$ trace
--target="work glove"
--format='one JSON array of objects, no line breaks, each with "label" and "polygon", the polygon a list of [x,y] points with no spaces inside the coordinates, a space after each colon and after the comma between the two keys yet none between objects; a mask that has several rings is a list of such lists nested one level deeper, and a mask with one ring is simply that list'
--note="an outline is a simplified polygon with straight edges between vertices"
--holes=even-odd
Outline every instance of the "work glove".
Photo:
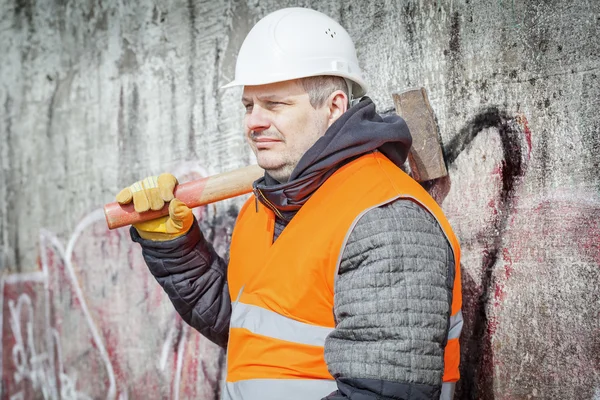
[{"label": "work glove", "polygon": [[165,202],[169,202],[169,215],[148,221],[138,223],[133,225],[143,239],[158,241],[164,241],[173,239],[187,233],[193,224],[194,218],[191,209],[178,199],[174,198],[173,191],[178,182],[172,174],[164,173],[160,175],[148,177],[141,181],[139,181],[119,192],[116,197],[117,202],[122,205],[127,204],[133,201],[135,211],[141,213],[150,210],[159,210],[164,207]]}]

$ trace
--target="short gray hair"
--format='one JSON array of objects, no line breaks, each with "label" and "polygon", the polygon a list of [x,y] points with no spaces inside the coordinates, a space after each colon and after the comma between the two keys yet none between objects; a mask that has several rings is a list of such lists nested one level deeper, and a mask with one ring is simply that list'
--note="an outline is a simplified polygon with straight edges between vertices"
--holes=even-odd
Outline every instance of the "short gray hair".
[{"label": "short gray hair", "polygon": [[335,91],[340,90],[344,92],[349,97],[348,86],[344,78],[336,76],[316,76],[312,77],[308,77],[299,79],[300,83],[304,90],[308,93],[311,106],[316,109],[322,107],[325,103],[328,97]]}]

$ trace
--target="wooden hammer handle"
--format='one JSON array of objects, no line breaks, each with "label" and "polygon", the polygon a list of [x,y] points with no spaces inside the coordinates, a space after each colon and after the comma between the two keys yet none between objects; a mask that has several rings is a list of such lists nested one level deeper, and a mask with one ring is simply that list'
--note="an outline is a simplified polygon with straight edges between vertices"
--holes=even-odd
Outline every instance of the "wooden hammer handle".
[{"label": "wooden hammer handle", "polygon": [[[174,191],[174,196],[191,208],[200,206],[248,193],[252,191],[252,185],[255,180],[263,176],[264,172],[259,166],[253,165],[235,170],[177,185]],[[161,210],[151,210],[141,213],[135,212],[133,203],[122,205],[116,202],[104,205],[104,211],[109,230],[157,218],[169,214],[167,203]]]}]

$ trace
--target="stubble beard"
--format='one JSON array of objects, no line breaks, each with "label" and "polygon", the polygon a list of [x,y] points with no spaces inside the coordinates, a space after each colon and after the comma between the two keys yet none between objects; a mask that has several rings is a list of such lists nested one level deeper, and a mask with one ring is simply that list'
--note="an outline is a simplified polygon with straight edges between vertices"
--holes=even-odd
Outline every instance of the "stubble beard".
[{"label": "stubble beard", "polygon": [[[292,160],[290,155],[286,152],[284,153],[274,154],[275,159],[272,158],[267,160],[263,163],[264,167],[263,168],[267,171],[269,175],[280,183],[284,183],[288,181],[298,161]],[[257,157],[260,161],[260,158],[257,154]]]},{"label": "stubble beard", "polygon": [[[282,145],[286,145],[285,139],[279,133],[263,132],[251,132],[249,136],[251,147],[261,167],[274,179],[281,183],[287,182],[298,160],[294,162],[291,158],[290,149],[285,148],[285,149],[279,152],[271,150],[258,150],[256,144],[252,140],[260,137],[269,138],[280,140]],[[261,152],[265,153],[261,156]]]},{"label": "stubble beard", "polygon": [[[284,150],[274,154],[276,159],[271,159],[272,162],[275,161],[273,164],[278,166],[274,168],[269,168],[261,167],[266,170],[271,177],[281,183],[285,183],[289,181],[292,173],[303,156],[316,142],[319,138],[323,136],[327,129],[321,121],[315,119],[310,130],[306,130],[302,132],[305,135],[311,133],[310,137],[312,138],[311,143],[300,144],[297,148],[290,148],[286,146],[289,144],[279,132],[250,132],[250,139],[261,137],[273,138],[281,141],[284,146]],[[255,142],[252,148],[255,153],[256,157],[260,160],[258,151]]]}]

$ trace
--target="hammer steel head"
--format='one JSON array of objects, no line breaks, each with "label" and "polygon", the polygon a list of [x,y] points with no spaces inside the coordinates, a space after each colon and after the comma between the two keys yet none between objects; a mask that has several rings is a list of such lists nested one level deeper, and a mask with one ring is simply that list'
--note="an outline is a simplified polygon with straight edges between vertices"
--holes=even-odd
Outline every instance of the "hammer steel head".
[{"label": "hammer steel head", "polygon": [[419,182],[427,181],[443,177],[448,175],[444,159],[441,141],[433,110],[430,106],[425,88],[419,88],[392,94],[395,105],[396,113],[406,121],[413,140],[408,159],[412,177]]}]

